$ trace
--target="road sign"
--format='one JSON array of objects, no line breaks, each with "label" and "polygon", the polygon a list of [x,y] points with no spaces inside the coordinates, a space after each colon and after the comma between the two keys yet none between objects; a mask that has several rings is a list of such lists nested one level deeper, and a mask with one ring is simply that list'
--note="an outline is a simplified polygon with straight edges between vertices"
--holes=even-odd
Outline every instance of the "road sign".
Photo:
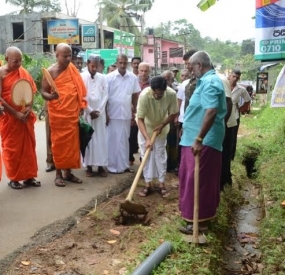
[{"label": "road sign", "polygon": [[82,48],[85,49],[92,49],[96,48],[96,25],[86,24],[87,25],[82,25],[82,44]]}]

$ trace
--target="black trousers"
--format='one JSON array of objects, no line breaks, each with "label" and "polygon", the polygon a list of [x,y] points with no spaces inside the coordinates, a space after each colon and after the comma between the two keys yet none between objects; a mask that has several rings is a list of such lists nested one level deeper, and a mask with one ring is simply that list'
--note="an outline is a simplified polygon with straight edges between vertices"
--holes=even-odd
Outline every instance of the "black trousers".
[{"label": "black trousers", "polygon": [[226,183],[227,184],[232,184],[232,180],[231,175],[232,177],[231,170],[231,153],[233,140],[234,132],[234,127],[230,127],[229,129],[226,125],[225,130],[225,136],[223,142],[222,161],[221,177],[220,184],[221,189],[222,191]]},{"label": "black trousers", "polygon": [[138,147],[139,149],[138,142],[138,126],[136,125],[132,126],[131,127],[129,141],[129,161],[133,162],[135,160],[134,155],[134,154],[138,152]]},{"label": "black trousers", "polygon": [[231,128],[233,128],[233,133],[234,131],[232,139],[231,152],[231,160],[234,160],[236,151],[237,142],[237,138],[240,122],[240,118],[238,118],[237,121],[237,125]]}]

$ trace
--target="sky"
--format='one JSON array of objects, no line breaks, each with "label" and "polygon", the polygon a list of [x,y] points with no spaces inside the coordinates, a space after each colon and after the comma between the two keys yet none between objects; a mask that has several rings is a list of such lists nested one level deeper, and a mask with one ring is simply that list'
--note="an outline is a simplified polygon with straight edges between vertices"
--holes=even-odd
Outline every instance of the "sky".
[{"label": "sky", "polygon": [[[230,40],[233,42],[242,42],[242,40],[254,38],[255,34],[255,20],[251,18],[255,15],[255,0],[218,0],[214,6],[204,12],[197,8],[198,0],[155,0],[152,9],[145,14],[145,21],[146,27],[157,27],[160,23],[164,23],[181,19],[185,19],[190,23],[192,23],[195,28],[200,31],[202,37],[208,36],[214,39],[218,38],[223,41]],[[97,18],[98,10],[94,7],[98,1],[86,0],[76,0],[76,3],[82,2],[79,9],[78,18],[80,18],[94,22]],[[5,0],[0,0],[0,7],[1,5],[0,16],[10,12],[16,11],[17,7],[5,3]],[[62,12],[66,14],[65,0],[60,0],[62,7]],[[68,0],[68,6],[72,6],[73,0]]]}]

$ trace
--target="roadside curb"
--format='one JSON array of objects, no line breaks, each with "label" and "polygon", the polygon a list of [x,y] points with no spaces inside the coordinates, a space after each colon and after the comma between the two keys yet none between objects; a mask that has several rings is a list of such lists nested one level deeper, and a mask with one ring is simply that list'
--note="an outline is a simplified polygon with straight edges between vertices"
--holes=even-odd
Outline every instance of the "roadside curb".
[{"label": "roadside curb", "polygon": [[11,265],[14,260],[21,254],[36,246],[43,245],[56,239],[61,237],[73,228],[77,223],[79,219],[87,214],[90,210],[94,209],[95,203],[98,205],[110,198],[121,193],[131,186],[132,183],[135,176],[135,174],[126,174],[117,180],[117,184],[110,189],[107,193],[103,191],[98,196],[94,197],[85,205],[74,212],[74,214],[68,217],[61,220],[58,220],[44,227],[39,230],[31,237],[30,242],[20,247],[13,252],[4,257],[0,262],[0,275],[4,274],[4,273]]}]

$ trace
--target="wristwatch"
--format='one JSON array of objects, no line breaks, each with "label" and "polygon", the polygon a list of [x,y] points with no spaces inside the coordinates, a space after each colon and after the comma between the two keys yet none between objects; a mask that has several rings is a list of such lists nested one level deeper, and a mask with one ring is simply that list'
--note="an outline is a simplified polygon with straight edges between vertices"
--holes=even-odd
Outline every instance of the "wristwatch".
[{"label": "wristwatch", "polygon": [[197,141],[202,142],[203,140],[204,139],[198,136],[196,138]]}]

